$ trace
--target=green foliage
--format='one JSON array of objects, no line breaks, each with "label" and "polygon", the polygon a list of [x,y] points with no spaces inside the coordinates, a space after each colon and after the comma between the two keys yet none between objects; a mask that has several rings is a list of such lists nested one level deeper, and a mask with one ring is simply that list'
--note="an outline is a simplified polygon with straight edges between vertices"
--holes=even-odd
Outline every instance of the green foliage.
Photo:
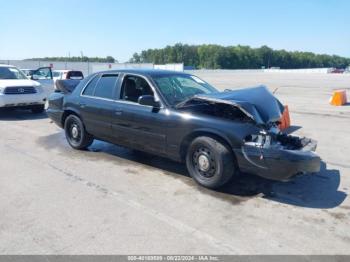
[{"label": "green foliage", "polygon": [[301,68],[316,68],[329,67],[344,68],[350,65],[350,58],[346,58],[333,55],[334,56],[324,54],[320,55],[309,52],[290,52],[283,50],[273,50],[267,46],[263,46],[259,48],[252,48],[248,46],[242,46],[198,45],[190,45],[178,43],[173,46],[167,46],[161,49],[151,49],[145,50],[140,53],[135,53],[129,62],[140,63],[153,63],[157,64],[176,63],[183,63],[187,66],[195,66],[196,68],[219,69],[255,69],[277,67],[284,69]]},{"label": "green foliage", "polygon": [[94,62],[109,63],[113,63],[118,62],[111,56],[107,56],[106,58],[96,57],[90,57],[82,56],[84,57],[78,56],[74,56],[70,57],[53,57],[35,58],[27,59],[25,60],[46,61],[50,61],[69,62]]}]

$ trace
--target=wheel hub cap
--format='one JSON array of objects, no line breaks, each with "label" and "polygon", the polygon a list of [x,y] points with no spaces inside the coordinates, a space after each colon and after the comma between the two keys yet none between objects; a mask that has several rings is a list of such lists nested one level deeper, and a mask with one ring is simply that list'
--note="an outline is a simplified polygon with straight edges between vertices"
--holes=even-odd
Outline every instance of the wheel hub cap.
[{"label": "wheel hub cap", "polygon": [[73,138],[77,138],[79,133],[77,126],[73,126],[71,130],[71,133]]},{"label": "wheel hub cap", "polygon": [[210,166],[210,161],[207,156],[204,155],[200,155],[198,158],[198,165],[200,170],[204,172],[209,170]]}]

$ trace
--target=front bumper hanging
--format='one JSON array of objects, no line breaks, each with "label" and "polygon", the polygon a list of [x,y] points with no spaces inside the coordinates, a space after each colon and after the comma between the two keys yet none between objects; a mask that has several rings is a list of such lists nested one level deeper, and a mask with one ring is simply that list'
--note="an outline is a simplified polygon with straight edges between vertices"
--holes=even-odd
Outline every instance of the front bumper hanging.
[{"label": "front bumper hanging", "polygon": [[286,181],[296,175],[306,173],[316,173],[320,171],[320,166],[321,160],[319,156],[313,152],[317,146],[317,142],[314,140],[308,139],[308,143],[304,145],[301,149],[294,150],[272,147],[265,148],[252,145],[251,143],[244,144],[240,149],[235,150],[239,167],[241,171],[255,174],[268,179],[283,181]]}]

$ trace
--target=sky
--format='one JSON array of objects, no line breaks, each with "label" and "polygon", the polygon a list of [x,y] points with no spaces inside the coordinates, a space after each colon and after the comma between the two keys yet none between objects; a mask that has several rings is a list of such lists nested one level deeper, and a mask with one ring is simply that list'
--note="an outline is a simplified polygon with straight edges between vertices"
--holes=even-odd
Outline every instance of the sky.
[{"label": "sky", "polygon": [[80,56],[82,51],[84,56],[112,56],[121,62],[129,60],[133,53],[150,48],[160,48],[180,42],[189,44],[249,45],[255,47],[266,45],[276,49],[307,51],[345,56],[350,58],[350,0],[126,0],[37,0],[33,1],[21,0],[0,0],[0,59],[21,59],[35,57],[58,56]]}]

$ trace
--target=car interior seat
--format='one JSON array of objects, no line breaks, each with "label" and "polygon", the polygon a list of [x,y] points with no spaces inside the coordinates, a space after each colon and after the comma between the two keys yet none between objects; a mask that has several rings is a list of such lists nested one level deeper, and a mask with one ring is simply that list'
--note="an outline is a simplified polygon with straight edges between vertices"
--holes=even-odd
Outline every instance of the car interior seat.
[{"label": "car interior seat", "polygon": [[136,88],[136,84],[134,79],[129,79],[131,78],[127,79],[124,88],[124,99],[130,101],[137,102],[140,95],[141,97],[141,90],[140,90]]}]

